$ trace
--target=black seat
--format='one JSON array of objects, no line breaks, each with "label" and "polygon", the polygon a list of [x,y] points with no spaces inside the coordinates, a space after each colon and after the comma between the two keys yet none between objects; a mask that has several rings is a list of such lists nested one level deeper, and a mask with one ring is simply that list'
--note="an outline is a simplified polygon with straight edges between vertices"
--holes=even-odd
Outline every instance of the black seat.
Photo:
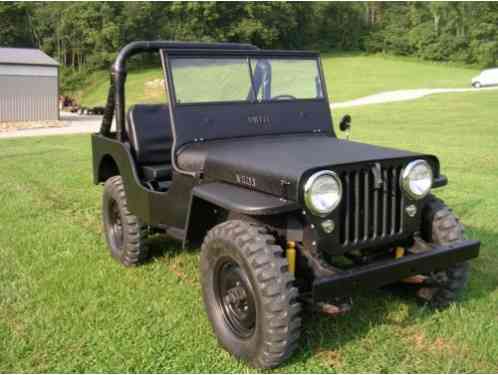
[{"label": "black seat", "polygon": [[161,181],[171,179],[172,175],[172,170],[171,166],[163,165],[147,165],[141,167],[142,172],[144,177],[147,181],[151,181],[156,180]]},{"label": "black seat", "polygon": [[167,105],[150,105],[140,104],[131,107],[128,112],[126,127],[130,144],[135,158],[141,170],[142,176],[146,181],[162,181],[171,179],[172,174],[171,161],[171,151],[173,140],[170,122],[169,110]]}]

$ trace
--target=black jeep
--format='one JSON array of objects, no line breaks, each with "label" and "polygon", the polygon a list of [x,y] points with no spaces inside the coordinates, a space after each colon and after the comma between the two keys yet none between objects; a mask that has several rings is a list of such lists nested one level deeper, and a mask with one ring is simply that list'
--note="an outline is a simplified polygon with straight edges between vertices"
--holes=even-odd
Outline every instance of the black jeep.
[{"label": "black jeep", "polygon": [[[410,284],[417,296],[436,307],[446,307],[466,285],[469,272],[468,260],[478,256],[480,242],[464,239],[463,227],[448,207],[431,193],[431,189],[446,185],[447,181],[435,156],[375,146],[337,138],[333,128],[329,102],[319,55],[313,52],[264,50],[246,44],[156,42],[133,42],[120,52],[113,66],[110,91],[100,133],[92,135],[94,182],[104,184],[103,203],[104,231],[112,256],[126,266],[137,265],[147,257],[147,236],[160,231],[181,241],[184,248],[201,246],[200,267],[204,302],[210,320],[221,345],[234,355],[257,367],[275,367],[287,358],[297,346],[300,333],[302,307],[309,307],[332,315],[346,312],[351,306],[351,297],[355,292],[393,284]],[[133,55],[147,52],[160,53],[168,102],[158,105],[134,105],[125,111],[126,61]],[[344,117],[341,129],[349,128],[350,117]]]}]

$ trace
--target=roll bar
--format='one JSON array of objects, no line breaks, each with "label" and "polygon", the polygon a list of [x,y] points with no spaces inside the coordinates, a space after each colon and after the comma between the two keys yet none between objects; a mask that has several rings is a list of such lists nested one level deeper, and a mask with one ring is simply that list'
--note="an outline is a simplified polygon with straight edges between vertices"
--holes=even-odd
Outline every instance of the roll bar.
[{"label": "roll bar", "polygon": [[136,41],[129,44],[122,48],[116,58],[111,70],[111,82],[108,94],[107,101],[100,131],[101,134],[108,136],[110,133],[113,116],[116,115],[116,122],[117,136],[118,140],[123,141],[124,137],[123,133],[125,114],[125,84],[127,71],[126,66],[127,60],[133,56],[142,53],[147,53],[158,52],[159,50],[190,49],[204,49],[208,50],[212,49],[235,50],[258,50],[259,48],[251,44],[231,43],[210,43],[188,42],[156,41]]}]

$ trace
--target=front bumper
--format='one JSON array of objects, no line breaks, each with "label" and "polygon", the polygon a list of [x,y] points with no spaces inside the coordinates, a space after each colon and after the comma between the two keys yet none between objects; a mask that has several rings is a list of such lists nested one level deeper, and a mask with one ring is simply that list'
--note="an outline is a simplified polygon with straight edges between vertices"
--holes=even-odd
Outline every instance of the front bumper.
[{"label": "front bumper", "polygon": [[406,277],[418,274],[425,274],[437,270],[445,269],[455,264],[477,257],[479,254],[480,242],[473,240],[466,240],[453,244],[442,246],[433,246],[432,249],[418,254],[411,254],[400,258],[384,260],[338,273],[335,276],[316,279],[313,284],[313,299],[314,303],[329,301],[332,298],[350,296],[356,292],[380,287],[400,280]]}]

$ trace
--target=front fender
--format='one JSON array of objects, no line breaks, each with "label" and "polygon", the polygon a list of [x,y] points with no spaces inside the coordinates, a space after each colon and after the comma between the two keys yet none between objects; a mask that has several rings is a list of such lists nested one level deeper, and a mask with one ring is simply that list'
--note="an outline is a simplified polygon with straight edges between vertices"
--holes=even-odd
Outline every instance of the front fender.
[{"label": "front fender", "polygon": [[295,202],[264,193],[248,189],[227,183],[218,182],[214,182],[196,186],[192,192],[193,196],[216,205],[227,210],[247,215],[270,215],[288,212],[298,209],[299,205]]},{"label": "front fender", "polygon": [[195,186],[192,190],[192,195],[189,208],[184,248],[187,242],[194,246],[199,245],[209,229],[218,223],[218,217],[216,213],[220,208],[227,211],[250,216],[268,216],[281,214],[298,210],[299,206],[297,202],[287,200],[264,193],[221,182],[212,182]]}]

